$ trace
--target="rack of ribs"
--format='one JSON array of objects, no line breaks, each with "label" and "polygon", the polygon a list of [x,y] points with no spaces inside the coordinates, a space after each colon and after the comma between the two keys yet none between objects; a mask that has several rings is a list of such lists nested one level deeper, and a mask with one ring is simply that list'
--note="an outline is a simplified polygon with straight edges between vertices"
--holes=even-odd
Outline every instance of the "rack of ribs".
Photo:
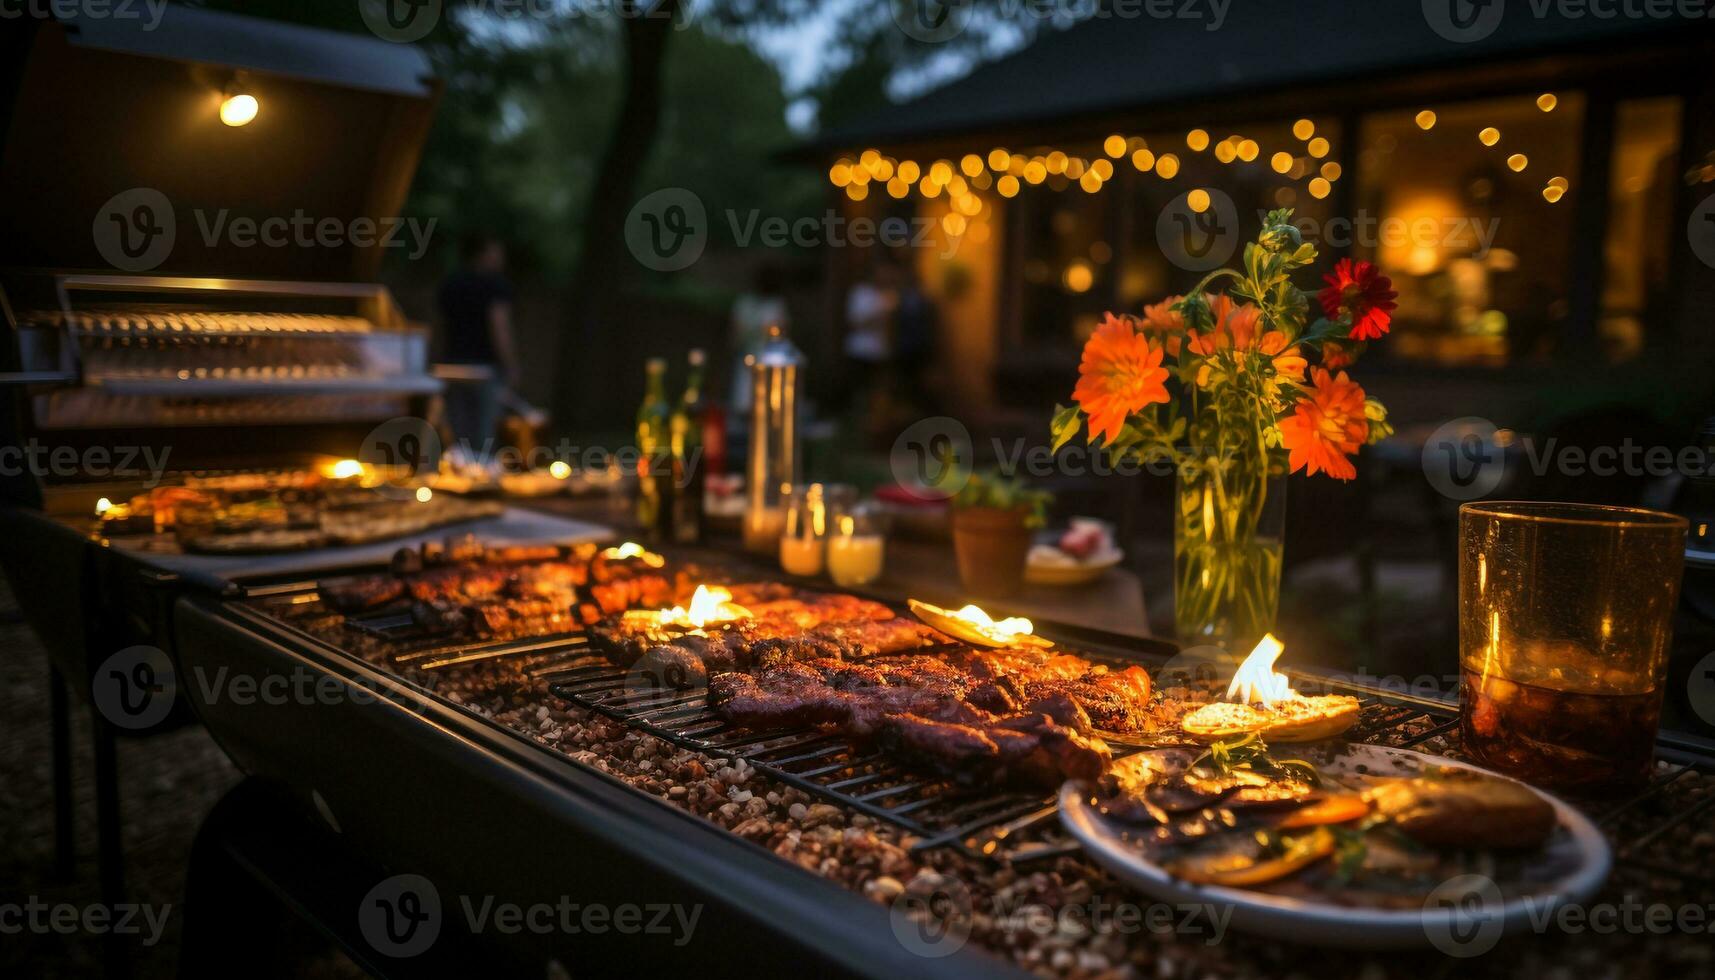
[{"label": "rack of ribs", "polygon": [[658,612],[644,609],[605,618],[589,627],[590,643],[615,663],[627,667],[646,655],[651,649],[697,633],[735,632],[741,635],[723,639],[721,643],[743,645],[791,635],[835,621],[878,620],[893,619],[896,613],[885,605],[847,595],[811,593],[781,597],[775,589],[738,585],[729,587],[733,603],[744,607],[752,615],[743,621],[711,624],[705,631],[694,631],[685,625],[663,622]]},{"label": "rack of ribs", "polygon": [[808,659],[852,659],[907,651],[948,642],[947,638],[915,620],[893,617],[827,622],[806,630],[794,629],[785,634],[767,622],[744,622],[727,629],[692,633],[649,648],[632,666],[638,676],[656,686],[679,688],[700,688],[708,685],[711,676],[736,671],[750,671],[754,666]]},{"label": "rack of ribs", "polygon": [[873,739],[912,758],[926,761],[962,776],[1055,787],[1068,778],[1090,778],[1103,772],[1113,756],[1078,705],[1060,694],[1046,694],[1022,704],[990,680],[979,681],[935,656],[908,656],[857,663],[829,660],[781,662],[759,668],[755,673],[725,673],[710,680],[709,703],[719,717],[749,728],[830,727],[858,739]]}]

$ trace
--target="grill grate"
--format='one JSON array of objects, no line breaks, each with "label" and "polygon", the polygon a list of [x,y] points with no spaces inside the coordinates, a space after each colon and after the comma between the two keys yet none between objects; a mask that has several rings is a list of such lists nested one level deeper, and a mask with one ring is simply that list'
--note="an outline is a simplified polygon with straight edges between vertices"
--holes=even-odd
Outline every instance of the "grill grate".
[{"label": "grill grate", "polygon": [[[557,696],[680,746],[714,755],[740,758],[766,775],[816,796],[894,824],[919,837],[915,849],[958,845],[984,828],[1006,823],[1039,808],[1044,800],[1040,793],[995,791],[901,765],[891,754],[817,729],[753,730],[731,725],[714,714],[706,705],[706,692],[642,689],[631,683],[626,670],[594,657],[537,668]],[[1116,755],[1138,747],[1118,743]]]},{"label": "grill grate", "polygon": [[[625,671],[590,653],[582,633],[474,643],[446,643],[443,638],[413,632],[403,623],[375,617],[350,625],[393,648],[389,659],[398,666],[426,670],[455,669],[504,658],[521,658],[523,669],[559,697],[686,748],[744,760],[772,777],[814,795],[902,827],[919,838],[916,849],[953,845],[969,853],[1018,863],[1074,852],[1079,846],[1060,829],[1051,797],[1023,792],[998,793],[903,767],[885,754],[818,730],[751,731],[728,725],[708,710],[702,692],[634,690]],[[1618,866],[1674,879],[1715,893],[1715,869],[1695,861],[1667,862],[1649,853],[1650,846],[1715,810],[1715,795],[1705,795],[1677,808],[1663,802],[1669,786],[1690,772],[1715,773],[1715,753],[1707,743],[1664,734],[1657,756],[1672,766],[1634,795],[1599,813],[1598,822],[1613,843]],[[1293,684],[1301,690],[1353,694],[1363,711],[1350,739],[1416,750],[1440,736],[1458,748],[1458,708],[1453,702],[1296,675]],[[1124,637],[1081,643],[1083,655],[1099,662],[1159,666],[1167,658],[1152,652],[1127,649]],[[270,618],[312,640],[277,604],[311,601],[313,582],[254,589],[251,597],[268,601]],[[1144,747],[1120,737],[1105,736],[1119,757]],[[1100,642],[1114,651],[1094,654],[1087,648]],[[1089,631],[1066,628],[1074,637]],[[1625,820],[1644,812],[1648,819]]]}]

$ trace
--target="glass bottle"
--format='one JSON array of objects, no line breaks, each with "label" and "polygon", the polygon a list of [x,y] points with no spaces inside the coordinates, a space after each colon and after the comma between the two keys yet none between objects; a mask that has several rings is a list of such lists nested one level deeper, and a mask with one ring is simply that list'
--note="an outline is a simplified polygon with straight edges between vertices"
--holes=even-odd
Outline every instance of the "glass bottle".
[{"label": "glass bottle", "polygon": [[644,399],[638,410],[636,425],[639,482],[636,509],[637,523],[646,535],[658,532],[669,507],[672,483],[671,472],[670,407],[665,395],[666,361],[660,358],[651,358],[646,363],[646,389]]},{"label": "glass bottle", "polygon": [[706,465],[703,432],[703,391],[705,352],[699,348],[689,351],[687,383],[683,397],[671,416],[670,427],[673,480],[673,504],[671,514],[671,540],[677,543],[692,544],[700,542],[703,535],[704,483]]},{"label": "glass bottle", "polygon": [[751,387],[750,434],[746,472],[747,508],[744,521],[744,539],[746,550],[770,556],[776,552],[784,518],[782,495],[798,482],[800,462],[798,448],[799,430],[797,397],[803,358],[778,324],[768,326],[766,339],[758,352],[746,359]]}]

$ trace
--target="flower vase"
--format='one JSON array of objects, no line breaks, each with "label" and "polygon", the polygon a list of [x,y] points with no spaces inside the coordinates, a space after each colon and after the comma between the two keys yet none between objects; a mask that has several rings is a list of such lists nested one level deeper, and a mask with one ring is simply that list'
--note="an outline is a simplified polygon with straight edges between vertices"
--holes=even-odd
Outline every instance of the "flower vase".
[{"label": "flower vase", "polygon": [[1285,515],[1286,467],[1281,460],[1257,454],[1198,455],[1194,453],[1180,460],[1177,472],[1175,535],[1175,614],[1177,634],[1186,645],[1210,644],[1242,656],[1273,627],[1278,612]]}]

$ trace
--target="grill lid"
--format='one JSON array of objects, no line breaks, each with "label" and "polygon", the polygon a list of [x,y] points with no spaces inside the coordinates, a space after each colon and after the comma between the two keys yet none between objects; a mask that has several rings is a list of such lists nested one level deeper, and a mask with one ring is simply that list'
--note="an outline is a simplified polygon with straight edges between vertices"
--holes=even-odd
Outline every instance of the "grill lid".
[{"label": "grill lid", "polygon": [[[137,17],[67,17],[0,24],[0,62],[15,66],[0,79],[0,185],[12,191],[0,199],[0,267],[331,281],[374,280],[389,233],[413,252],[427,237],[398,221],[440,91],[422,50],[364,35],[321,30],[171,4],[158,9],[158,21],[139,3]],[[261,109],[250,124],[232,128],[219,119],[223,96],[234,84],[257,99]]]}]

